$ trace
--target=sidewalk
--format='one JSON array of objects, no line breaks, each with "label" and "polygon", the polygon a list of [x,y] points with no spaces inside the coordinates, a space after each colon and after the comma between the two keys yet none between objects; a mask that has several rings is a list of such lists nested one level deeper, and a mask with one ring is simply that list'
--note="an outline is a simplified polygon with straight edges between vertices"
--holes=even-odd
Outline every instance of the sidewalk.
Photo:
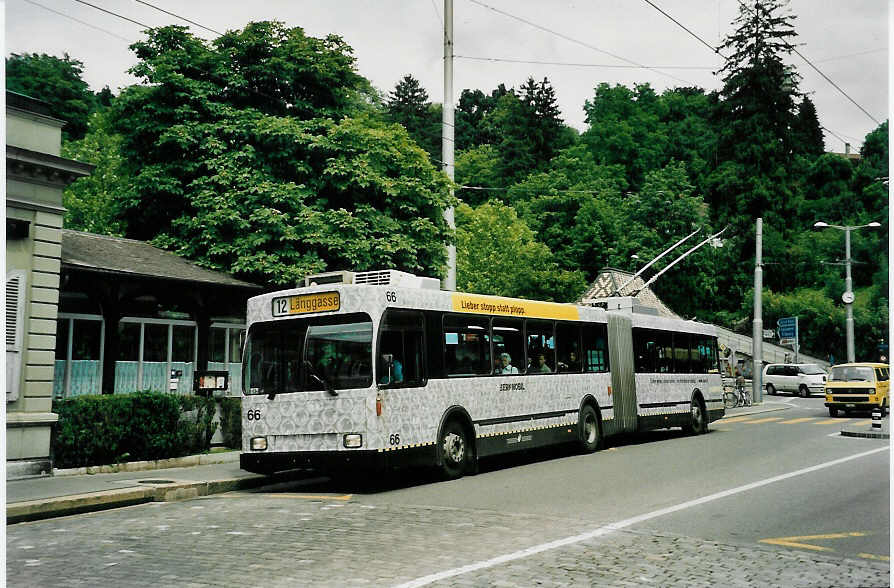
[{"label": "sidewalk", "polygon": [[[872,428],[871,424],[854,424],[849,420],[842,419],[841,436],[884,439],[889,439],[890,414],[881,419],[881,428]],[[746,407],[739,407],[726,410],[725,418],[730,418],[784,410],[791,408],[789,404],[775,400],[765,400],[759,404]],[[723,419],[715,422],[723,423]]]},{"label": "sidewalk", "polygon": [[164,460],[166,464],[183,466],[158,469],[90,474],[69,470],[58,470],[56,475],[6,481],[6,502],[7,524],[108,509],[155,501],[170,501],[188,499],[218,493],[252,488],[296,478],[295,472],[284,475],[266,476],[251,473],[240,469],[238,450],[219,455],[218,463],[200,465],[196,455],[176,460]]}]

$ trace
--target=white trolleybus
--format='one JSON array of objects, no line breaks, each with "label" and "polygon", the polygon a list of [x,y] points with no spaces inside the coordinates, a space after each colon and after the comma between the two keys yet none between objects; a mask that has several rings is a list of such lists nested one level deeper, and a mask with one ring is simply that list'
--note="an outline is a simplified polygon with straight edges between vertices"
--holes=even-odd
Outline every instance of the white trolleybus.
[{"label": "white trolleybus", "polygon": [[[261,295],[248,300],[248,330],[243,362],[243,442],[241,468],[260,474],[301,467],[328,469],[434,464],[450,479],[475,471],[479,458],[563,442],[576,442],[585,453],[599,449],[606,435],[680,426],[696,435],[725,414],[714,326],[631,311],[441,291],[436,280],[390,271],[348,274],[343,283],[317,285]],[[618,307],[625,299],[612,298]]]}]

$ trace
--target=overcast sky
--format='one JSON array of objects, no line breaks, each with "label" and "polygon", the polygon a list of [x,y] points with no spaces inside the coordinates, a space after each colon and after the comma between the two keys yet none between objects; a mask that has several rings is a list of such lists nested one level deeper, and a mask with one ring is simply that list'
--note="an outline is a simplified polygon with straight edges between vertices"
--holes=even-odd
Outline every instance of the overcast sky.
[{"label": "overcast sky", "polygon": [[[464,87],[489,92],[500,83],[517,87],[530,75],[539,80],[546,76],[555,88],[565,122],[581,130],[585,128],[582,106],[600,82],[629,85],[648,82],[658,91],[674,86],[695,85],[711,90],[721,85],[714,73],[722,62],[710,49],[643,0],[454,0],[455,52],[454,80],[455,98]],[[147,0],[151,4],[217,31],[242,28],[247,22],[273,19],[304,28],[308,35],[339,34],[354,48],[358,71],[385,93],[406,73],[420,80],[434,102],[443,101],[443,0],[295,0],[289,1]],[[858,149],[865,135],[888,117],[888,74],[889,2],[885,0],[791,0],[800,52],[849,96],[852,102],[796,55],[790,60],[802,76],[801,89],[813,98],[826,133],[826,149],[843,152],[845,140]],[[135,63],[128,43],[141,39],[143,27],[73,0],[6,0],[5,54],[31,52],[61,55],[65,52],[85,63],[84,77],[95,91],[108,84],[114,90],[138,81],[124,72]],[[730,24],[737,14],[738,0],[650,0],[712,47],[733,30]],[[92,4],[150,26],[186,23],[135,0],[88,0]],[[191,25],[192,31],[207,40],[217,35]],[[630,61],[650,69],[632,67]]]}]

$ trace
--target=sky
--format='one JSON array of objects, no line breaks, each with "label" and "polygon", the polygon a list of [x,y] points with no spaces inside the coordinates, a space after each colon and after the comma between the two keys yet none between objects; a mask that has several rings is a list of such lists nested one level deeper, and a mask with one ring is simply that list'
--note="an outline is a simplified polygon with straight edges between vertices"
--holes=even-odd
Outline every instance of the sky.
[{"label": "sky", "polygon": [[[454,0],[454,101],[465,87],[490,92],[501,83],[518,88],[529,76],[539,81],[547,77],[555,90],[564,121],[579,130],[585,130],[583,106],[600,82],[628,85],[648,83],[658,91],[679,86],[699,86],[708,90],[719,89],[722,60],[712,51],[731,31],[738,9],[738,0]],[[341,36],[354,49],[358,72],[387,94],[406,73],[420,80],[433,102],[443,102],[443,0],[257,0],[253,2],[226,0],[88,0],[93,7],[77,0],[5,0],[5,53],[45,53],[60,56],[66,53],[84,63],[84,78],[95,91],[108,84],[114,91],[139,81],[125,72],[136,60],[127,45],[143,38],[143,26],[188,25],[196,35],[210,40],[217,35],[151,7],[157,7],[214,30],[242,29],[250,21],[278,20],[318,37],[333,33]],[[800,52],[833,83],[828,82],[799,56],[787,58],[802,77],[799,90],[809,95],[816,105],[828,151],[843,152],[845,141],[858,151],[865,135],[889,116],[889,2],[885,0],[790,0]],[[701,39],[696,38],[659,11],[656,6]],[[139,24],[105,13],[95,7],[119,14]]]}]

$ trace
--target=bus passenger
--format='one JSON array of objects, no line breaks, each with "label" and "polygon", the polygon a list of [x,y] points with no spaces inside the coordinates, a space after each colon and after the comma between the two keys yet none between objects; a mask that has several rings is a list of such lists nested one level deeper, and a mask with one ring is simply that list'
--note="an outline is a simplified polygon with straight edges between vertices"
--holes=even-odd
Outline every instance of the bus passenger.
[{"label": "bus passenger", "polygon": [[570,351],[566,360],[566,361],[561,364],[561,371],[576,372],[580,372],[581,368],[581,364],[576,355],[575,351]]},{"label": "bus passenger", "polygon": [[537,363],[530,371],[534,373],[551,373],[552,371],[548,364],[546,362],[545,354],[541,353],[537,355]]},{"label": "bus passenger", "polygon": [[502,353],[500,356],[502,367],[496,373],[505,375],[509,374],[517,374],[519,373],[517,368],[511,365],[511,356],[507,353]]}]

